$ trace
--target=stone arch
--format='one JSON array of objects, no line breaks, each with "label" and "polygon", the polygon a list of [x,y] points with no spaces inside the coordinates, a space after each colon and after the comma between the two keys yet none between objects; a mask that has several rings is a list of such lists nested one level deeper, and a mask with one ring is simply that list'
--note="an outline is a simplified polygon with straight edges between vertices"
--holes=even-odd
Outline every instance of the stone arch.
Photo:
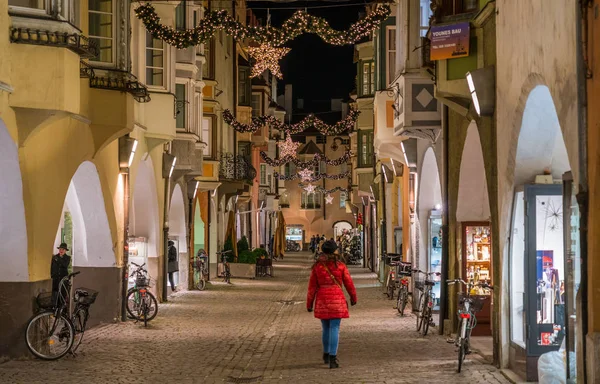
[{"label": "stone arch", "polygon": [[135,179],[132,184],[133,186],[131,195],[129,232],[131,237],[145,237],[147,242],[147,257],[158,257],[161,247],[159,229],[159,214],[158,210],[159,206],[158,201],[154,167],[151,157],[145,155],[141,157],[146,159],[139,162]]},{"label": "stone arch", "polygon": [[334,239],[337,239],[337,236],[341,235],[343,230],[350,230],[354,227],[353,226],[349,221],[345,220],[339,220],[335,222],[334,222],[332,226],[334,234]]},{"label": "stone arch", "polygon": [[73,176],[68,188],[54,245],[54,249],[65,240],[62,231],[65,227],[65,214],[67,211],[72,222],[72,231],[71,254],[73,258],[73,266],[84,267],[112,267],[116,265],[116,261],[102,189],[96,166],[91,162],[85,161],[78,168]]},{"label": "stone arch", "polygon": [[179,239],[179,253],[186,253],[188,248],[187,243],[186,214],[185,202],[180,184],[175,184],[171,198],[171,203],[169,209],[169,236],[177,236]]},{"label": "stone arch", "polygon": [[459,176],[458,195],[456,218],[457,222],[474,221],[488,221],[490,217],[490,208],[487,181],[485,171],[484,159],[477,124],[472,120],[468,127],[462,154]]},{"label": "stone arch", "polygon": [[0,262],[2,266],[0,270],[0,281],[29,281],[28,260],[28,244],[23,195],[23,183],[20,168],[17,146],[10,135],[4,123],[0,118],[0,218],[0,245]]},{"label": "stone arch", "polygon": [[418,196],[417,201],[417,212],[419,220],[420,230],[418,242],[418,248],[419,254],[416,260],[416,267],[425,266],[427,262],[427,251],[429,232],[428,225],[429,211],[437,209],[441,209],[443,203],[441,189],[440,175],[437,160],[433,148],[429,147],[424,153],[419,180]]}]

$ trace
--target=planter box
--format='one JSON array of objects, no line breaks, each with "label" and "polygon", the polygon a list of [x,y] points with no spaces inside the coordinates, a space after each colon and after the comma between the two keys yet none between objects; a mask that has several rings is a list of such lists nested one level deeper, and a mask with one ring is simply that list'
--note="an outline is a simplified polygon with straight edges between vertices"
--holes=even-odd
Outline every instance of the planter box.
[{"label": "planter box", "polygon": [[[230,263],[230,272],[233,278],[255,278],[256,272],[256,264],[236,263]],[[218,274],[221,275],[224,269],[222,263],[218,263]]]}]

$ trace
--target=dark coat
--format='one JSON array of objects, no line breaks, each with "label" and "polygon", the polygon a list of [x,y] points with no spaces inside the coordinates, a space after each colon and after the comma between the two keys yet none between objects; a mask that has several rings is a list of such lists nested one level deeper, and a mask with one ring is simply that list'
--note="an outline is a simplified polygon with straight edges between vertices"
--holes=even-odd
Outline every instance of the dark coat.
[{"label": "dark coat", "polygon": [[169,246],[168,251],[168,273],[171,273],[179,271],[178,264],[178,255],[177,250],[175,246]]},{"label": "dark coat", "polygon": [[52,279],[60,281],[64,277],[68,276],[68,269],[71,261],[71,257],[65,254],[62,258],[59,254],[55,254],[57,255],[53,255],[51,263],[51,269],[50,274]]},{"label": "dark coat", "polygon": [[348,305],[342,288],[335,283],[332,279],[324,265],[326,265],[331,273],[339,284],[346,288],[351,298],[351,302],[356,303],[357,299],[356,290],[346,265],[340,261],[336,262],[334,260],[328,259],[325,255],[321,255],[315,264],[312,270],[309,282],[307,298],[307,309],[314,308],[314,316],[319,319],[336,319],[349,317]]}]

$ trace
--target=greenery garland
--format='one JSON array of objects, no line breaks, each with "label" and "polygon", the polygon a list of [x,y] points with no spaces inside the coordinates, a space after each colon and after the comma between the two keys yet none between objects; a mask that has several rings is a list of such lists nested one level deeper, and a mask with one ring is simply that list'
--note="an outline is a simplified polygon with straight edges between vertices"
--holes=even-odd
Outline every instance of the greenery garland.
[{"label": "greenery garland", "polygon": [[353,131],[359,116],[360,112],[352,107],[346,117],[333,125],[329,125],[311,114],[298,123],[292,124],[286,124],[279,120],[274,116],[253,116],[251,124],[244,124],[236,120],[231,111],[227,109],[223,111],[222,115],[225,122],[234,128],[239,133],[255,132],[267,124],[273,128],[291,134],[299,133],[311,127],[315,127],[320,132],[324,135],[338,135],[344,133],[349,133]]},{"label": "greenery garland", "polygon": [[[319,173],[311,177],[310,180],[306,180],[309,182],[314,182],[320,180],[324,178],[332,180],[337,180],[350,177],[350,173],[351,172],[347,171],[339,174],[335,174]],[[287,176],[281,174],[275,171],[273,176],[279,180],[283,180],[288,181],[297,179],[302,177],[297,173],[293,175]]]},{"label": "greenery garland", "polygon": [[160,18],[152,5],[148,3],[135,8],[135,15],[141,20],[153,37],[162,40],[175,47],[181,49],[201,44],[209,40],[219,30],[223,30],[229,35],[238,40],[247,38],[260,44],[268,44],[275,47],[281,46],[304,33],[314,33],[321,37],[325,42],[335,45],[344,45],[353,44],[372,33],[389,15],[391,11],[389,4],[378,4],[374,11],[355,23],[346,31],[339,31],[332,29],[325,19],[311,15],[299,9],[292,17],[284,22],[281,28],[276,28],[272,26],[245,26],[236,20],[225,10],[207,12],[194,29],[178,30],[160,23]]},{"label": "greenery garland", "polygon": [[270,158],[264,151],[261,151],[260,154],[264,162],[271,166],[276,167],[289,163],[294,163],[297,167],[301,168],[305,168],[316,167],[323,160],[327,165],[338,166],[349,161],[352,155],[351,151],[346,151],[344,155],[336,159],[328,159],[325,155],[319,154],[315,154],[313,160],[306,161],[302,161],[299,159],[291,156],[287,156],[283,158],[275,159]]}]

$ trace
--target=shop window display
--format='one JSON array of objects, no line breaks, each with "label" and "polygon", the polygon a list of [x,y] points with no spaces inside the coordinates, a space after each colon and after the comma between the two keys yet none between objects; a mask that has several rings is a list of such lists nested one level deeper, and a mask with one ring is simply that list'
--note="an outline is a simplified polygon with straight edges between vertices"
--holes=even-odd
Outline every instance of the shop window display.
[{"label": "shop window display", "polygon": [[[430,236],[429,253],[429,272],[437,272],[441,273],[442,269],[441,261],[442,259],[442,246],[443,242],[442,221],[441,215],[436,211],[432,211],[429,221]],[[433,280],[437,280],[432,290],[435,300],[434,310],[439,310],[439,301],[441,288],[440,277],[432,276]]]},{"label": "shop window display", "polygon": [[525,319],[524,307],[525,291],[525,240],[524,191],[519,191],[515,193],[511,239],[510,262],[510,311],[511,333],[511,341],[522,348],[526,348],[525,335],[525,328],[526,324]]}]

